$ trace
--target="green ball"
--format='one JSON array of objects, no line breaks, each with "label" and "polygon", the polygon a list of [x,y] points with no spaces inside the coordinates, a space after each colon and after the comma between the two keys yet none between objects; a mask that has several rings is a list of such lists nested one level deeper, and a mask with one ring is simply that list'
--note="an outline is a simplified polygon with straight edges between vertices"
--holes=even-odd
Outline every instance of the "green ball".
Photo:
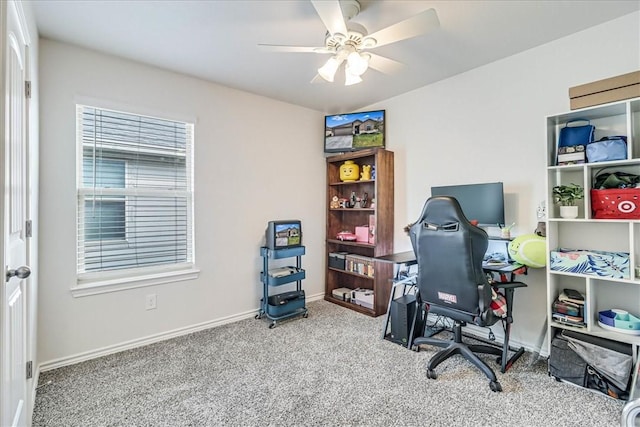
[{"label": "green ball", "polygon": [[525,234],[517,237],[509,243],[508,250],[511,257],[517,262],[532,268],[541,268],[545,266],[547,258],[546,253],[546,239],[535,234]]}]

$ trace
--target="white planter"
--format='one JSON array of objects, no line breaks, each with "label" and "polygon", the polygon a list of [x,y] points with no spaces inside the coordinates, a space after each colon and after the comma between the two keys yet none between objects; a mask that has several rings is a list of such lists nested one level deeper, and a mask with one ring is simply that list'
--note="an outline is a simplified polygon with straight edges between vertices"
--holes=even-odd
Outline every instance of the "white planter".
[{"label": "white planter", "polygon": [[560,206],[560,215],[562,218],[573,219],[578,217],[578,206]]}]

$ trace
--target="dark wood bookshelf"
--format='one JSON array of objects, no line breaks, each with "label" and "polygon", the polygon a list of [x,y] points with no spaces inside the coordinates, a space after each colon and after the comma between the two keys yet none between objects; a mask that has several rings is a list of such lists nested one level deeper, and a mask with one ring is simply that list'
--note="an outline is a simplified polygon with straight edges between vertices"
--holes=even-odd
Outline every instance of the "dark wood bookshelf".
[{"label": "dark wood bookshelf", "polygon": [[[386,313],[392,282],[393,264],[376,261],[374,257],[393,254],[394,208],[394,152],[382,149],[368,149],[349,153],[327,157],[327,179],[326,270],[325,300],[332,302],[371,316],[378,316]],[[372,277],[329,267],[329,253],[344,252],[369,258],[374,265],[374,276]],[[358,288],[374,290],[374,305],[372,309],[332,297],[332,290],[343,287],[354,289]],[[348,181],[344,182],[340,181],[340,167],[346,160],[351,160],[358,164],[361,171],[363,165],[370,165],[375,168],[375,178],[368,180]],[[329,208],[332,197],[349,198],[354,191],[359,198],[367,193],[370,203],[375,199],[375,207],[359,208]],[[374,225],[374,242],[343,241],[336,238],[337,234],[342,231],[355,232],[355,226],[369,226],[371,221]]]}]

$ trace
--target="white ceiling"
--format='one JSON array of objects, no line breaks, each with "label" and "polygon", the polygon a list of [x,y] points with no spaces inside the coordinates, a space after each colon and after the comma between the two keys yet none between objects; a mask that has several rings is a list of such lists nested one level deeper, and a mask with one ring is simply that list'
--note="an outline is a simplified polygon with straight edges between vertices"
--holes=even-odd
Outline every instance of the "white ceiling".
[{"label": "white ceiling", "polygon": [[440,21],[440,28],[418,37],[377,48],[373,52],[407,64],[403,70],[393,75],[386,75],[370,68],[363,76],[364,83],[346,87],[339,72],[335,83],[310,84],[311,80],[328,56],[315,53],[282,53],[264,52],[257,47],[258,43],[307,46],[323,46],[326,29],[309,0],[292,0],[126,1],[33,0],[39,33],[43,37],[74,44],[186,74],[228,86],[328,113],[352,111],[571,34],[640,9],[640,0],[592,0],[500,1],[360,0],[361,13],[352,20],[365,26],[370,34],[429,8],[435,8]]}]

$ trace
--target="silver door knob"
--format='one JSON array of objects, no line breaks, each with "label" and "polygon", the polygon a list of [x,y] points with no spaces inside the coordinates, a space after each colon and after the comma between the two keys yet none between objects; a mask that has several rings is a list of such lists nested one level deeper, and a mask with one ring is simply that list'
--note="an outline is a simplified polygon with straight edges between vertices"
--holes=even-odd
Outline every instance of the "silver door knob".
[{"label": "silver door knob", "polygon": [[14,276],[19,278],[20,279],[25,279],[29,277],[31,272],[30,268],[26,266],[22,266],[16,269],[11,269],[7,270],[6,277],[6,281],[7,281]]}]

